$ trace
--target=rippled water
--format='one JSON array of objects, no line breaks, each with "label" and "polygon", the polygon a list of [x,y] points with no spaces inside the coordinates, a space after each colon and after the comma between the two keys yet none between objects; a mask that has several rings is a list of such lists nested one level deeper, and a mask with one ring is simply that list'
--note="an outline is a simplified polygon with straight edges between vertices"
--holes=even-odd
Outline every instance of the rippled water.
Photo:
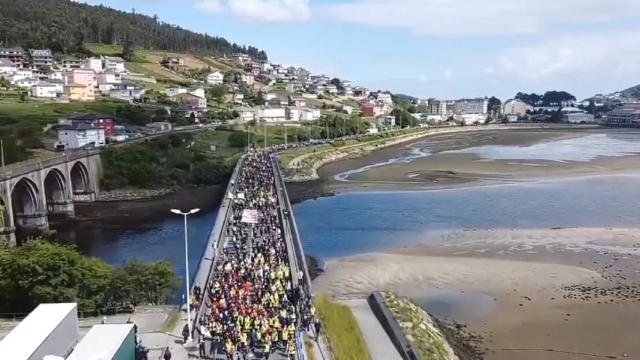
[{"label": "rippled water", "polygon": [[293,206],[306,253],[326,258],[345,256],[419,243],[438,243],[443,232],[460,229],[523,228],[640,226],[640,176],[630,175],[600,176],[567,180],[488,186],[446,190],[396,192],[371,192],[345,193],[332,197],[309,200]]}]

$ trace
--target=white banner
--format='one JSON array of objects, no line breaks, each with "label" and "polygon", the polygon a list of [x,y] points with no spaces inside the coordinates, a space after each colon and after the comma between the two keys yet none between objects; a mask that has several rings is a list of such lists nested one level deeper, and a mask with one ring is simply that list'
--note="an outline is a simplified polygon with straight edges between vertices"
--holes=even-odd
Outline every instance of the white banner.
[{"label": "white banner", "polygon": [[254,209],[244,209],[242,215],[242,222],[245,223],[255,224],[258,223],[258,211]]}]

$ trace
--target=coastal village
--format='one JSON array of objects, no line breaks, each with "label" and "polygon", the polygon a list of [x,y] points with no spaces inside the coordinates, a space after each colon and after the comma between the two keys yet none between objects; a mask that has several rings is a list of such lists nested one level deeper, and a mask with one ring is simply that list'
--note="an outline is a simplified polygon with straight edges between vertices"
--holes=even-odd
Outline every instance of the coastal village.
[{"label": "coastal village", "polygon": [[[436,70],[441,54],[451,59],[462,53],[440,48],[432,29],[394,27],[391,32],[359,19],[324,20],[338,30],[356,30],[343,37],[350,50],[320,34],[298,49],[288,44],[293,37],[254,33],[254,21],[275,34],[294,16],[296,30],[306,26],[300,18],[317,16],[317,3],[307,9],[293,1],[246,1],[202,1],[186,6],[169,2],[125,9],[72,0],[0,0],[0,360],[437,360],[640,359],[640,346],[633,335],[640,318],[640,238],[637,182],[640,176],[640,86],[579,99],[564,89],[579,93],[620,85],[622,81],[579,87],[555,66],[544,66],[546,57],[556,60],[557,54],[541,45],[533,50],[480,45],[503,55],[483,70],[456,59]],[[261,49],[280,45],[297,52],[323,50],[336,64],[357,50],[356,66],[375,68],[375,72],[336,73],[345,67],[318,62],[327,72],[275,60],[299,57]],[[509,42],[505,36],[463,22],[464,33],[454,45]],[[384,8],[382,1],[342,1],[335,9],[378,19],[399,15],[346,10]],[[396,38],[396,31],[410,38],[423,36],[427,41],[381,45],[364,51],[357,47]],[[502,82],[473,87],[470,69]],[[166,11],[184,16],[198,33],[164,21],[175,21]],[[385,59],[400,47],[415,65]],[[430,69],[398,86],[401,73],[409,78],[412,65]],[[571,64],[574,47],[564,44],[558,61]],[[498,64],[528,74],[527,81],[497,68]],[[252,6],[275,13],[241,16]],[[594,70],[610,71],[605,62],[594,55]],[[418,97],[389,90],[395,86],[421,93]],[[564,36],[561,28],[540,26],[540,31]],[[524,46],[529,33],[510,27]],[[621,66],[614,75],[621,77],[638,69]],[[562,28],[581,28],[587,24],[562,22]],[[501,11],[513,18],[519,5]],[[355,43],[361,26],[367,40]],[[530,9],[525,16],[543,23]],[[260,47],[234,43],[233,37]],[[596,16],[599,26],[610,14]],[[209,24],[214,18],[226,32]],[[415,49],[434,58],[423,60]]]},{"label": "coastal village", "polygon": [[[293,125],[317,121],[327,114],[367,119],[368,128],[362,130],[370,134],[401,127],[411,126],[411,122],[403,124],[400,112],[394,110],[398,102],[390,92],[370,89],[354,84],[349,80],[314,73],[302,67],[286,66],[262,60],[254,60],[249,55],[241,53],[219,59],[220,69],[212,69],[211,64],[201,68],[189,63],[183,55],[169,54],[155,59],[165,72],[189,78],[189,83],[160,81],[151,75],[131,70],[123,57],[105,55],[80,58],[58,56],[48,49],[25,49],[17,48],[0,48],[0,76],[6,90],[19,91],[21,98],[46,103],[89,102],[110,99],[144,105],[165,114],[167,119],[181,118],[180,125],[192,125],[212,123],[243,124],[284,124]],[[614,126],[629,126],[640,123],[640,104],[623,104],[605,113],[588,113],[590,101],[578,102],[570,98],[555,102],[540,102],[532,104],[516,98],[496,103],[487,97],[466,99],[444,100],[433,98],[408,100],[413,125],[422,127],[438,125],[465,126],[491,123],[540,122],[562,122],[574,124],[600,124]],[[171,130],[177,121],[155,121],[140,127],[132,127],[121,124],[113,114],[77,114],[58,120],[58,139],[51,146],[56,149],[78,148],[91,144],[97,147],[142,136]],[[604,105],[596,102],[592,104],[597,109]]]}]

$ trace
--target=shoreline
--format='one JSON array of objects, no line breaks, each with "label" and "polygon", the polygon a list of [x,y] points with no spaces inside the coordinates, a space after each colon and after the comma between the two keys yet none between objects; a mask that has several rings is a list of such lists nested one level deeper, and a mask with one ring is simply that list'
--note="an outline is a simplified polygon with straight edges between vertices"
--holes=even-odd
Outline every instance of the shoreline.
[{"label": "shoreline", "polygon": [[[379,139],[368,142],[324,150],[319,153],[314,152],[301,155],[288,161],[284,166],[286,174],[292,171],[301,172],[301,173],[286,176],[285,181],[289,183],[302,183],[321,179],[319,172],[320,168],[328,164],[338,161],[348,159],[359,158],[367,155],[374,151],[430,137],[436,135],[456,134],[470,132],[507,130],[546,129],[591,129],[597,127],[591,126],[570,126],[559,124],[525,124],[515,125],[511,124],[499,125],[494,124],[472,127],[473,126],[461,127],[439,127],[426,130],[413,134],[404,134],[394,137]],[[308,158],[322,153],[320,158],[316,160],[308,167],[298,165]]]},{"label": "shoreline", "polygon": [[[631,359],[640,356],[640,345],[630,339],[607,330],[613,328],[632,333],[640,317],[637,307],[640,299],[640,228],[568,228],[564,229],[533,229],[515,230],[505,229],[456,231],[444,244],[411,246],[326,260],[326,272],[314,281],[314,289],[337,298],[361,298],[371,290],[389,290],[414,299],[428,297],[432,289],[446,290],[459,297],[471,297],[474,302],[466,305],[467,309],[482,308],[472,294],[486,294],[496,303],[475,320],[465,323],[465,330],[480,337],[487,359],[567,359],[572,357],[563,352],[623,357],[626,353]],[[532,351],[517,351],[526,348]]]}]

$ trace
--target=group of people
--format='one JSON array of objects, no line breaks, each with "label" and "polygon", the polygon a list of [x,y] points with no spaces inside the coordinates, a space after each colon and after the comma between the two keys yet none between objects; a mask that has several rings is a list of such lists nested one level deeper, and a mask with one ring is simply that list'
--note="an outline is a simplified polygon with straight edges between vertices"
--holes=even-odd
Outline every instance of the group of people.
[{"label": "group of people", "polygon": [[259,357],[268,360],[273,352],[277,352],[295,358],[297,347],[296,339],[298,331],[315,329],[320,330],[312,303],[303,286],[297,286],[302,275],[292,274],[283,229],[282,209],[278,197],[272,160],[268,152],[261,151],[248,154],[229,195],[231,208],[224,228],[225,246],[215,263],[209,283],[205,289],[198,288],[196,298],[205,302],[206,313],[201,316],[198,331],[200,357],[214,357],[223,352],[229,360]]}]

